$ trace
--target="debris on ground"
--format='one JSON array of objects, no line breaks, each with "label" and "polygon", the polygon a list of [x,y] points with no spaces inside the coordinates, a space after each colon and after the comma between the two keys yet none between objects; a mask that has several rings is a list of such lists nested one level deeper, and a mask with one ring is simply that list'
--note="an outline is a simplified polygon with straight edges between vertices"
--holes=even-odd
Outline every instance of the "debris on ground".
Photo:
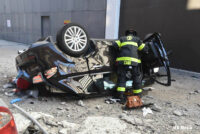
[{"label": "debris on ground", "polygon": [[[85,121],[84,121],[80,127],[80,128],[77,129],[76,133],[79,134],[87,134],[91,133],[98,134],[103,134],[108,133],[115,134],[125,132],[129,129],[126,130],[127,126],[126,124],[121,121],[121,120],[117,118],[109,117],[97,116],[99,117],[87,117]],[[130,130],[129,132],[131,132]]]},{"label": "debris on ground", "polygon": [[200,93],[200,90],[196,90],[193,92],[197,93]]},{"label": "debris on ground", "polygon": [[63,105],[67,105],[67,103],[66,102],[62,102],[59,104]]},{"label": "debris on ground", "polygon": [[111,104],[110,101],[106,100],[105,101],[106,104]]},{"label": "debris on ground", "polygon": [[[81,124],[72,123],[65,120],[56,123],[56,119],[54,118],[50,118],[51,122],[48,121],[48,123],[46,122],[48,117],[44,116],[45,114],[38,112],[40,113],[29,113],[33,115],[35,114],[35,119],[37,119],[40,123],[44,125],[46,124],[47,125],[43,127],[49,131],[47,132],[51,133],[53,129],[55,132],[54,128],[59,127],[60,129],[55,133],[62,134],[71,133],[84,134],[91,133],[100,134],[109,132],[110,133],[121,133],[125,134],[127,132],[132,132],[133,130],[128,131],[126,124],[122,122],[122,120],[132,124],[132,125],[139,126],[143,125],[143,121],[139,118],[120,119],[111,117],[96,116],[94,117],[87,117]],[[15,122],[17,122],[17,128],[19,132],[23,134],[24,132],[28,130],[29,132],[32,131],[38,131],[38,128],[31,123],[31,121],[25,118],[20,114],[15,114],[14,116],[16,120]]]},{"label": "debris on ground", "polygon": [[196,105],[200,107],[200,103],[199,103]]},{"label": "debris on ground", "polygon": [[99,106],[98,104],[95,108],[98,110],[102,109],[101,108],[100,104]]},{"label": "debris on ground", "polygon": [[6,89],[11,88],[15,88],[17,86],[12,83],[8,83],[2,86],[4,87],[2,88]]},{"label": "debris on ground", "polygon": [[175,126],[177,124],[174,122],[170,122],[169,125],[171,126]]},{"label": "debris on ground", "polygon": [[47,117],[49,118],[44,117],[43,119],[45,124],[50,126],[53,127],[57,127],[59,125],[55,122],[54,118],[51,118]]},{"label": "debris on ground", "polygon": [[151,107],[152,110],[157,112],[161,112],[162,108],[156,104],[152,104],[154,105]]},{"label": "debris on ground", "polygon": [[140,118],[127,116],[125,115],[126,116],[121,116],[121,120],[122,120],[128,123],[133,125],[138,126],[144,125],[142,118],[141,120]]},{"label": "debris on ground", "polygon": [[177,116],[182,116],[184,114],[180,111],[178,110],[174,110],[176,111],[173,111],[173,114]]},{"label": "debris on ground", "polygon": [[149,114],[153,114],[153,112],[149,107],[147,108],[145,107],[141,110],[143,111],[143,115],[144,117]]},{"label": "debris on ground", "polygon": [[155,89],[154,87],[144,87],[143,90],[146,91],[151,91]]},{"label": "debris on ground", "polygon": [[109,98],[105,100],[105,103],[109,104],[113,104],[119,102],[121,100],[119,99]]},{"label": "debris on ground", "polygon": [[67,134],[68,132],[67,133],[68,129],[64,128],[64,129],[59,130],[59,134]]},{"label": "debris on ground", "polygon": [[151,99],[155,99],[153,98],[155,97],[147,95],[147,96],[144,97]]},{"label": "debris on ground", "polygon": [[[28,127],[32,124],[31,121],[22,115],[18,113],[14,114],[13,113],[14,118],[17,128],[18,132],[22,134],[25,132]],[[36,117],[35,119],[37,119]]]},{"label": "debris on ground", "polygon": [[64,108],[60,107],[56,108],[59,110],[64,110]]},{"label": "debris on ground", "polygon": [[84,107],[85,105],[82,100],[79,100],[77,103],[79,106]]},{"label": "debris on ground", "polygon": [[200,121],[198,121],[194,124],[197,126],[200,126]]},{"label": "debris on ground", "polygon": [[14,95],[16,92],[15,91],[17,90],[14,89],[9,91],[6,91],[4,94],[9,97],[14,96]]},{"label": "debris on ground", "polygon": [[[29,127],[32,127],[33,130],[33,125],[32,121],[23,116],[22,114],[16,113],[17,114],[13,114],[17,128],[18,132],[21,134],[23,134],[26,130],[27,132],[28,127],[30,129]],[[50,118],[49,120],[55,117],[51,116],[53,115],[44,114],[46,113],[36,112],[30,112],[29,114],[36,120],[41,121],[39,122],[43,122],[44,125],[45,123],[45,119]],[[38,129],[35,125],[34,128],[36,130]]]},{"label": "debris on ground", "polygon": [[127,115],[124,113],[120,114],[118,117],[121,119],[125,118]]},{"label": "debris on ground", "polygon": [[59,123],[63,126],[62,127],[68,130],[74,130],[74,129],[79,127],[79,125],[74,123],[71,123],[65,120],[63,121],[62,121]]},{"label": "debris on ground", "polygon": [[200,93],[200,90],[195,90],[193,91],[188,93],[191,95],[195,95]]},{"label": "debris on ground", "polygon": [[128,114],[128,111],[123,111],[124,114]]}]

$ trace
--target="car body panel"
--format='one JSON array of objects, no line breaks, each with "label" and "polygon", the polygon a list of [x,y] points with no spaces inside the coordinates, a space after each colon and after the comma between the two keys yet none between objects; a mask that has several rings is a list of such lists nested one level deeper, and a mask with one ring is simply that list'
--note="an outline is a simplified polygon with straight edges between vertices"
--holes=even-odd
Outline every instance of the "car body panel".
[{"label": "car body panel", "polygon": [[[50,41],[44,40],[46,41],[39,41],[31,45],[30,48],[16,57],[16,66],[18,70],[22,70],[27,73],[30,77],[32,83],[37,84],[42,82],[51,87],[67,92],[78,94],[87,94],[95,92],[99,92],[99,89],[104,89],[105,80],[114,86],[116,82],[116,69],[115,60],[117,55],[111,41],[104,41],[90,40],[90,48],[86,54],[80,57],[73,57],[65,54],[57,48],[56,44]],[[153,69],[153,68],[161,65],[159,60],[159,56],[157,51],[153,52],[154,48],[151,53],[153,53],[148,60],[149,55],[144,56],[142,59],[142,63],[144,67],[142,69],[144,74],[148,73],[149,69]],[[54,75],[49,76],[47,72],[51,72],[52,68],[54,68]],[[40,79],[38,83],[34,82],[34,78]],[[95,86],[96,84],[95,88],[91,88]],[[153,44],[152,47],[155,47]]]}]

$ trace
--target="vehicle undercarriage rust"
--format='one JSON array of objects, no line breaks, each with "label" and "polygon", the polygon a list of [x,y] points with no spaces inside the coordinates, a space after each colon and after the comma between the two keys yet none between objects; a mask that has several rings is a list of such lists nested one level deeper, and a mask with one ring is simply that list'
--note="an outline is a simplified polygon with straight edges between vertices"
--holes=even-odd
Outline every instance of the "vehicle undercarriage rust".
[{"label": "vehicle undercarriage rust", "polygon": [[[19,72],[23,72],[21,76],[22,77],[29,80],[32,84],[36,85],[42,85],[46,87],[51,87],[55,89],[61,90],[68,93],[83,94],[100,93],[98,92],[110,91],[114,89],[117,77],[115,71],[116,73],[115,57],[116,59],[117,54],[113,46],[111,41],[94,40],[90,40],[85,30],[81,26],[76,24],[71,23],[66,25],[58,32],[57,37],[57,42],[52,41],[51,37],[48,37],[42,40],[40,40],[30,46],[29,49],[19,54],[16,58],[16,66]],[[140,66],[142,73],[141,78],[143,81],[143,86],[157,82],[163,85],[170,86],[171,84],[171,78],[169,66],[169,61],[164,47],[159,34],[155,33],[147,36],[143,41],[149,48],[148,54],[142,54],[141,57],[142,63]],[[128,87],[131,87],[131,76],[127,75],[127,80],[130,80],[127,84]],[[161,71],[157,72],[159,67]]]}]

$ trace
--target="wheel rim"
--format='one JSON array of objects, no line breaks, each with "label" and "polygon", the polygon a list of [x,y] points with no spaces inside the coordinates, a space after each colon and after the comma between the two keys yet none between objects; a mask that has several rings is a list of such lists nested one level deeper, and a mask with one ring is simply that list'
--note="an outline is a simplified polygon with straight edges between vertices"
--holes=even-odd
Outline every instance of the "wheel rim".
[{"label": "wheel rim", "polygon": [[71,50],[76,52],[81,51],[86,47],[87,43],[87,36],[83,29],[77,26],[73,26],[69,27],[66,31],[64,35],[64,40],[67,47]]}]

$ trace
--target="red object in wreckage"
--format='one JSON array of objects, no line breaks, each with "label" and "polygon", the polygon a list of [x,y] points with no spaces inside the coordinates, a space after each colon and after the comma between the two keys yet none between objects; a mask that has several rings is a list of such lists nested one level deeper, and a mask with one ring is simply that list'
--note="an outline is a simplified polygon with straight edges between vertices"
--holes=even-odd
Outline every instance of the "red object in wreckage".
[{"label": "red object in wreckage", "polygon": [[14,120],[13,116],[9,109],[5,107],[0,106],[0,112],[1,112],[9,114],[11,118],[9,122],[2,127],[0,129],[0,134],[18,134],[16,126]]},{"label": "red object in wreckage", "polygon": [[17,89],[21,90],[25,90],[29,88],[31,84],[31,83],[26,80],[22,78],[18,78],[17,83]]}]

